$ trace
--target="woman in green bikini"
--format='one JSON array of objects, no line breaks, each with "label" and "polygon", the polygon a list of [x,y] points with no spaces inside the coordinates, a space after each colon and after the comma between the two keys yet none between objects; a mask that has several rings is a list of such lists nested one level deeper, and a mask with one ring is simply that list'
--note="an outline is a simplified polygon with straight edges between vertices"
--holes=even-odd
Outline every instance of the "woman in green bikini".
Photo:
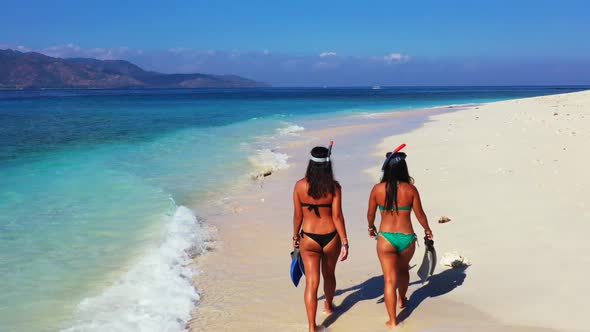
[{"label": "woman in green bikini", "polygon": [[[389,152],[386,157],[382,170],[382,181],[374,186],[370,195],[367,215],[369,236],[373,238],[377,237],[377,251],[384,277],[384,291],[385,303],[389,318],[385,325],[393,329],[398,323],[396,315],[396,301],[400,308],[404,308],[407,300],[406,295],[409,284],[409,263],[414,253],[416,237],[411,223],[410,214],[413,208],[416,217],[424,229],[426,237],[432,240],[432,233],[422,206],[418,191],[413,184],[413,179],[409,174],[405,159],[407,154],[401,152]],[[381,221],[378,233],[374,224],[377,208],[381,215]],[[399,292],[399,298],[396,297],[396,284]]]}]

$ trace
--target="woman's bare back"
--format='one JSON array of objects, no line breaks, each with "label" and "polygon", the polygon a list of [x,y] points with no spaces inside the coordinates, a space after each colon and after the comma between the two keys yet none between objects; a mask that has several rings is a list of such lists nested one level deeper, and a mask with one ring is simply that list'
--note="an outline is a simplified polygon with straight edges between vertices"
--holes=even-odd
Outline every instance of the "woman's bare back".
[{"label": "woman's bare back", "polygon": [[299,200],[299,202],[303,216],[303,231],[312,233],[323,234],[329,233],[335,231],[335,226],[333,220],[332,212],[334,200],[334,195],[329,193],[318,199],[316,199],[308,195],[309,184],[307,179],[303,178],[296,183],[295,188],[295,192]]},{"label": "woman's bare back", "polygon": [[414,232],[411,222],[411,211],[413,207],[416,189],[411,183],[399,182],[397,189],[397,201],[395,205],[399,210],[388,211],[383,209],[386,205],[386,183],[375,184],[372,194],[374,199],[378,206],[380,206],[381,218],[380,231],[405,233],[410,234]]}]

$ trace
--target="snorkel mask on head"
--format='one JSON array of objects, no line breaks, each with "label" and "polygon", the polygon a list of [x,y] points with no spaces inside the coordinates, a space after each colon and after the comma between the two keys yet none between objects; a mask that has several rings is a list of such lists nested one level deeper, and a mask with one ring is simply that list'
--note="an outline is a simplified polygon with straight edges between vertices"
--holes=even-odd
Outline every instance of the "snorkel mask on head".
[{"label": "snorkel mask on head", "polygon": [[396,155],[395,154],[401,151],[406,145],[405,143],[397,147],[393,152],[389,152],[386,154],[386,158],[382,166],[381,170],[380,181],[384,180],[383,179],[385,167],[390,164],[394,164],[406,159],[406,155],[405,153],[401,153]]},{"label": "snorkel mask on head", "polygon": [[329,144],[327,156],[323,158],[314,157],[313,154],[310,158],[310,160],[316,162],[321,163],[325,162],[329,162],[330,160],[331,153],[332,147],[334,143],[332,140]]}]

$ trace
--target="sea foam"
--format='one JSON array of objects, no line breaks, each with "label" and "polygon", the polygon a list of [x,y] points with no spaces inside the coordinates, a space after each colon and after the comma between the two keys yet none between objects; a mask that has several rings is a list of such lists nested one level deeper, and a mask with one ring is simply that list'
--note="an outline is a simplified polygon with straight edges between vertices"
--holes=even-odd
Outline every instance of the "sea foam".
[{"label": "sea foam", "polygon": [[64,330],[68,332],[79,331],[183,331],[191,316],[191,312],[199,299],[199,295],[191,280],[197,271],[191,265],[193,257],[204,252],[210,240],[209,233],[197,219],[191,210],[183,206],[178,206],[172,215],[168,216],[167,233],[160,246],[150,251],[120,279],[111,287],[99,295],[83,300],[78,306],[73,326]]},{"label": "sea foam", "polygon": [[250,163],[254,166],[254,170],[251,174],[252,179],[257,179],[269,175],[273,172],[280,170],[285,169],[289,167],[287,161],[289,157],[287,154],[277,152],[270,149],[258,149],[255,154],[249,157]]},{"label": "sea foam", "polygon": [[282,135],[293,135],[298,132],[304,131],[305,129],[304,127],[297,125],[289,125],[287,126],[282,128],[278,128],[277,131]]}]

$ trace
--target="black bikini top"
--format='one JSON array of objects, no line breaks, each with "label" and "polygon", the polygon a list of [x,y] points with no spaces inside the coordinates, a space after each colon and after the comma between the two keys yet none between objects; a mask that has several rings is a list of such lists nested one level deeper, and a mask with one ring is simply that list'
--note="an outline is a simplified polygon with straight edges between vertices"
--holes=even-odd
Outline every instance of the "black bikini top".
[{"label": "black bikini top", "polygon": [[331,208],[332,206],[332,204],[331,203],[321,204],[316,204],[302,203],[301,201],[301,206],[303,207],[307,207],[309,211],[314,211],[318,218],[320,215],[319,209],[320,207],[324,207]]}]

